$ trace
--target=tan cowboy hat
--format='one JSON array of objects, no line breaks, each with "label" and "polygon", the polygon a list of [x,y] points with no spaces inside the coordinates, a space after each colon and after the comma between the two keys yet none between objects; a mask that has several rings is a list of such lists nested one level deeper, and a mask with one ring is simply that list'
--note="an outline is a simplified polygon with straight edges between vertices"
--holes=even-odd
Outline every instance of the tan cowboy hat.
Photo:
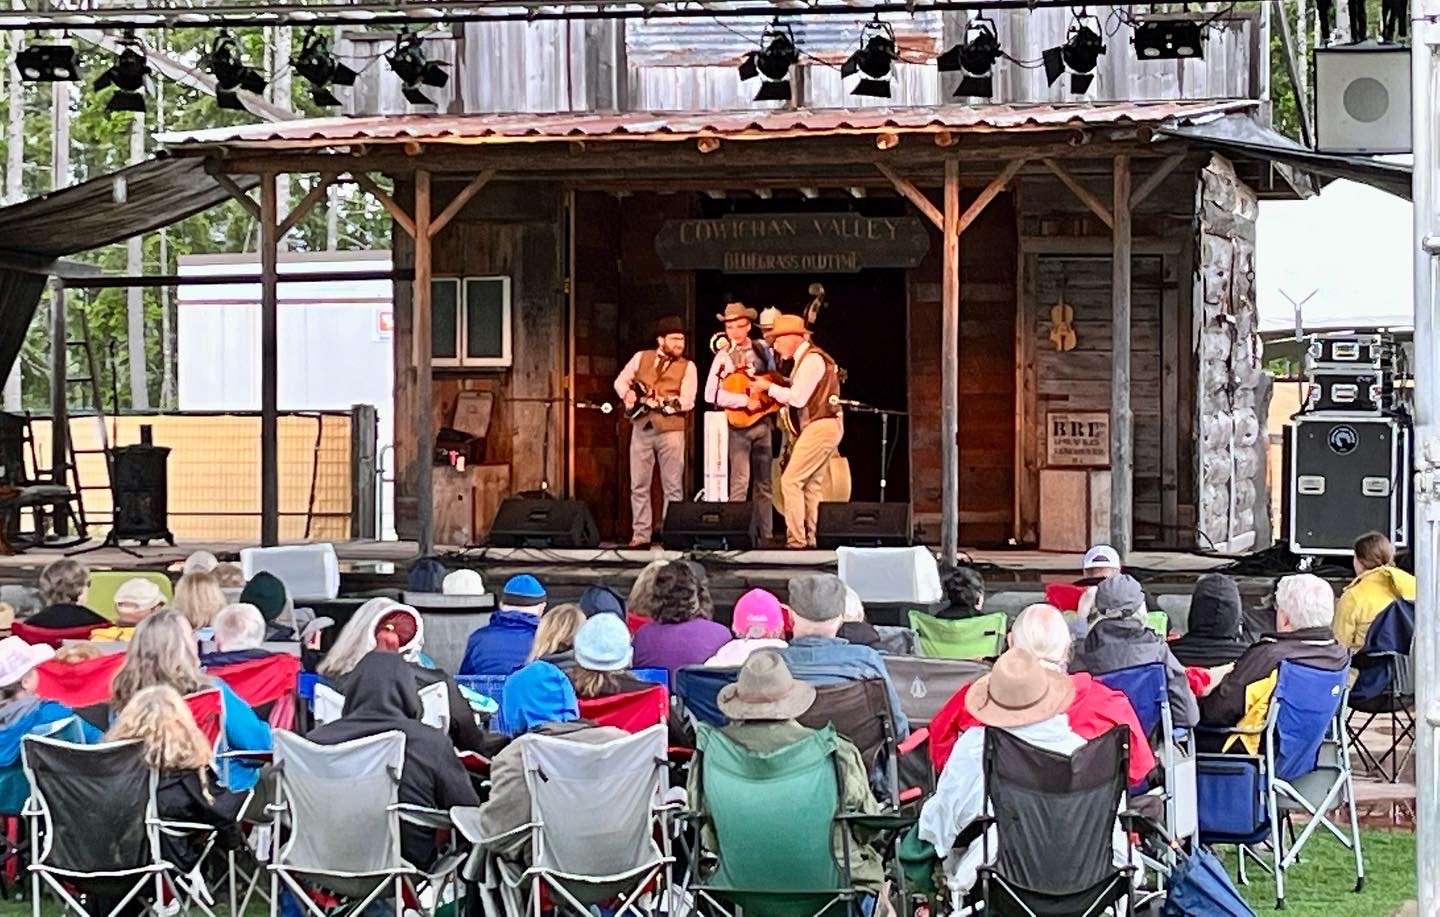
[{"label": "tan cowboy hat", "polygon": [[767,330],[773,326],[775,320],[781,313],[777,307],[769,306],[762,310],[759,315],[758,322],[762,329]]},{"label": "tan cowboy hat", "polygon": [[718,695],[717,704],[722,713],[733,720],[779,721],[793,719],[801,715],[812,705],[816,694],[814,686],[795,680],[779,653],[774,650],[760,650],[750,656],[741,669],[737,681],[722,688]]},{"label": "tan cowboy hat", "polygon": [[729,302],[722,313],[716,315],[717,320],[724,322],[741,319],[746,319],[753,322],[757,319],[758,313],[754,309],[747,306],[742,302]]},{"label": "tan cowboy hat", "polygon": [[1067,710],[1074,699],[1075,689],[1068,676],[1043,666],[1036,655],[1027,649],[1017,647],[1008,650],[999,657],[990,673],[974,682],[965,699],[966,710],[983,724],[1000,728],[1024,726],[1040,722]]},{"label": "tan cowboy hat", "polygon": [[800,335],[808,337],[810,333],[802,316],[790,314],[782,314],[777,316],[772,327],[765,332],[765,337],[768,341],[772,341],[779,337],[790,335]]}]

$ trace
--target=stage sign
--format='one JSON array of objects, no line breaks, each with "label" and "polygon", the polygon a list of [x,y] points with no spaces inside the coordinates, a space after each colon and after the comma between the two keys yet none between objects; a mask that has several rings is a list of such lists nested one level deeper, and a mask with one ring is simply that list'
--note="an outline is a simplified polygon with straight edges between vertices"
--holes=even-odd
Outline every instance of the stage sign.
[{"label": "stage sign", "polygon": [[925,224],[913,217],[868,217],[847,213],[822,213],[814,214],[757,214],[731,215],[716,219],[669,220],[663,223],[655,239],[656,251],[668,270],[718,270],[731,273],[853,273],[868,268],[911,268],[917,266],[929,251],[930,234]]},{"label": "stage sign", "polygon": [[1110,441],[1109,414],[1105,412],[1051,412],[1046,415],[1046,465],[1050,467],[1108,467],[1110,463]]}]

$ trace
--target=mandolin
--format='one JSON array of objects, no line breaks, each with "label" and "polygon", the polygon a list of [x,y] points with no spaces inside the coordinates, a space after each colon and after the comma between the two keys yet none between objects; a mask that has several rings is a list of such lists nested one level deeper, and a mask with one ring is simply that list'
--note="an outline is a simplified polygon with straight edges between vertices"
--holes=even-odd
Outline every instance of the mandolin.
[{"label": "mandolin", "polygon": [[[781,410],[783,406],[767,394],[761,393],[756,396],[760,404],[760,409],[753,411],[737,408],[725,410],[728,423],[733,427],[742,429],[749,428],[762,419]],[[783,378],[777,373],[768,373],[754,376],[742,371],[728,373],[720,382],[720,388],[726,392],[744,395],[748,395],[748,386],[752,379],[762,376],[776,383],[783,383]]]}]

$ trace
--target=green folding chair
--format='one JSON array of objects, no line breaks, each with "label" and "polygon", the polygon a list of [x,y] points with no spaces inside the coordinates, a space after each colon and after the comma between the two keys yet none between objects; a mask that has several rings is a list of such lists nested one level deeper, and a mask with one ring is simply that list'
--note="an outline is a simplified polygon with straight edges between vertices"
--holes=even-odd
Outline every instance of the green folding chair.
[{"label": "green folding chair", "polygon": [[173,586],[167,574],[157,571],[137,571],[109,570],[91,572],[84,605],[112,622],[117,618],[114,602],[115,595],[121,585],[131,579],[146,579],[156,584],[168,603],[173,599]]},{"label": "green folding chair", "polygon": [[1155,632],[1163,639],[1168,637],[1168,614],[1163,611],[1150,611],[1146,617],[1146,624],[1147,628]]},{"label": "green folding chair", "polygon": [[911,627],[918,633],[922,655],[935,658],[977,660],[997,657],[1003,650],[1008,627],[1008,616],[1002,612],[955,620],[943,619],[912,610],[909,617]]}]

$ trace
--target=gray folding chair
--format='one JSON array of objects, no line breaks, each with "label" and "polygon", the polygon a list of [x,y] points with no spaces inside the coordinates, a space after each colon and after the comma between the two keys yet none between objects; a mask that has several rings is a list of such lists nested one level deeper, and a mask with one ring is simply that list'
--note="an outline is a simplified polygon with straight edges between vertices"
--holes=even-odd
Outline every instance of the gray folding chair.
[{"label": "gray folding chair", "polygon": [[[525,912],[519,897],[528,883],[531,909],[537,914],[543,889],[557,909],[570,909],[576,917],[588,917],[592,905],[614,900],[613,916],[642,915],[641,898],[651,890],[664,901],[670,889],[672,859],[664,798],[667,786],[667,729],[663,724],[598,746],[534,734],[519,738],[531,804],[531,822],[501,837],[481,837],[477,808],[451,810],[454,821],[467,838],[492,850],[521,835],[529,834],[529,864],[491,852],[480,888],[488,917],[517,916]],[[503,911],[496,907],[493,892],[498,889],[505,903]]]},{"label": "gray folding chair", "polygon": [[278,914],[282,882],[315,917],[326,917],[326,912],[313,902],[303,887],[306,882],[353,901],[356,914],[389,892],[393,895],[396,917],[401,917],[407,891],[423,905],[422,889],[436,890],[435,905],[445,881],[453,879],[461,858],[452,850],[445,850],[431,869],[422,869],[401,857],[401,823],[442,830],[452,827],[446,812],[398,803],[398,791],[405,758],[405,736],[392,731],[331,746],[317,745],[291,733],[278,731],[274,735],[277,782],[276,800],[269,809],[278,817],[271,863],[271,915]]},{"label": "gray folding chair", "polygon": [[989,671],[989,666],[981,662],[916,656],[882,656],[891,683],[895,686],[902,708],[914,731],[928,724],[947,702],[961,687],[974,681]]}]

